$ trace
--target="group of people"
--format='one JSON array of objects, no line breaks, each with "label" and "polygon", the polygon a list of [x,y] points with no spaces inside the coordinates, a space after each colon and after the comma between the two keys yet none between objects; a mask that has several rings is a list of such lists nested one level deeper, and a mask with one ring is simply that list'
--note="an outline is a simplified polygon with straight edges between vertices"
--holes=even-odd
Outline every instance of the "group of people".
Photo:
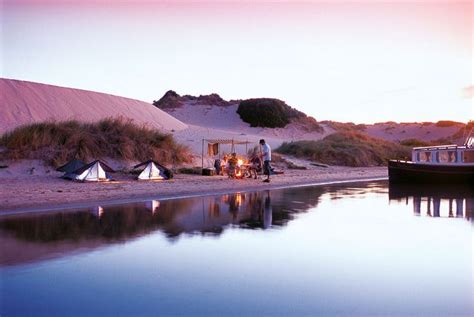
[{"label": "group of people", "polygon": [[236,153],[232,153],[230,157],[224,157],[224,162],[219,161],[221,160],[216,160],[214,166],[218,174],[221,174],[225,171],[228,175],[232,177],[241,176],[241,177],[245,176],[257,179],[259,172],[263,169],[263,173],[267,177],[262,181],[269,183],[272,171],[270,163],[271,161],[271,147],[266,143],[264,139],[260,139],[259,143],[261,147],[261,154],[255,154],[249,159],[250,164],[246,167],[247,175],[243,175],[242,169],[239,165],[238,159]]}]

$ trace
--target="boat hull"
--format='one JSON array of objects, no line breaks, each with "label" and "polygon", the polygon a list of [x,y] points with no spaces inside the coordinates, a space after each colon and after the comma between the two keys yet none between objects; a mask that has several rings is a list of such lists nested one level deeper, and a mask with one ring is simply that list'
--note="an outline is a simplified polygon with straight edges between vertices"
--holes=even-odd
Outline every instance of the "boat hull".
[{"label": "boat hull", "polygon": [[391,160],[388,165],[389,179],[390,183],[459,183],[474,184],[474,165],[444,165],[420,164],[407,161],[399,161]]}]

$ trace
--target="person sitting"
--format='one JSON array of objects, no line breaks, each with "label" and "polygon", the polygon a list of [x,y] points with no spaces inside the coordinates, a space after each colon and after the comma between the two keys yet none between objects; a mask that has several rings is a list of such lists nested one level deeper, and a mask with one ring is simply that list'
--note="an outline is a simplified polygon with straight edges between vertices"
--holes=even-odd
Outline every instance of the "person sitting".
[{"label": "person sitting", "polygon": [[227,164],[227,173],[229,176],[230,177],[234,178],[236,175],[238,166],[238,160],[236,154],[237,153],[232,153],[231,157],[228,159]]},{"label": "person sitting", "polygon": [[254,155],[251,159],[250,161],[250,165],[248,169],[249,170],[249,174],[251,174],[247,177],[250,178],[254,177],[254,179],[258,179],[257,178],[258,173],[262,170],[262,162],[258,155]]},{"label": "person sitting", "polygon": [[220,159],[216,159],[214,162],[214,167],[216,171],[216,175],[222,175],[222,163]]}]

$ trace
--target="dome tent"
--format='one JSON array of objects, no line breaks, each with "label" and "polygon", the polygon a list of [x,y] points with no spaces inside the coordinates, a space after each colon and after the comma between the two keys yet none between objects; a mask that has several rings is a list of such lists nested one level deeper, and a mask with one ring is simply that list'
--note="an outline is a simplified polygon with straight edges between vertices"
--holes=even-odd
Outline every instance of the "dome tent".
[{"label": "dome tent", "polygon": [[107,172],[111,173],[115,171],[106,164],[100,160],[96,160],[76,170],[71,173],[67,173],[62,177],[68,179],[82,181],[110,181],[111,179]]},{"label": "dome tent", "polygon": [[169,179],[173,177],[172,171],[153,160],[148,160],[137,165],[133,168],[139,168],[144,166],[143,170],[140,173],[137,178],[139,180],[160,180]]}]

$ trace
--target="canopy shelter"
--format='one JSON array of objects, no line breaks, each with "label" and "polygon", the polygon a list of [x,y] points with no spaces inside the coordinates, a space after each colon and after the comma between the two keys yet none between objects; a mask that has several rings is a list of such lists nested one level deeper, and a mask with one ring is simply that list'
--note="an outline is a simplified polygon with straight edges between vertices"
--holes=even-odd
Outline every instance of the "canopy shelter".
[{"label": "canopy shelter", "polygon": [[61,166],[56,169],[58,171],[66,173],[71,173],[86,165],[87,164],[83,161],[78,159],[74,159]]},{"label": "canopy shelter", "polygon": [[70,173],[66,173],[63,177],[68,179],[82,181],[107,181],[112,180],[108,173],[116,172],[113,169],[103,162],[99,160],[96,160]]},{"label": "canopy shelter", "polygon": [[139,175],[138,176],[138,180],[160,180],[169,179],[173,177],[171,170],[163,166],[157,162],[153,160],[148,160],[137,165],[133,168],[138,168],[143,167],[143,169]]},{"label": "canopy shelter", "polygon": [[230,146],[230,153],[236,152],[236,145],[245,145],[245,154],[247,154],[248,149],[248,145],[253,143],[249,141],[244,141],[232,139],[202,139],[202,168],[204,168],[205,145],[207,144],[207,155],[212,158],[221,158],[222,151],[222,145],[226,145]]}]

